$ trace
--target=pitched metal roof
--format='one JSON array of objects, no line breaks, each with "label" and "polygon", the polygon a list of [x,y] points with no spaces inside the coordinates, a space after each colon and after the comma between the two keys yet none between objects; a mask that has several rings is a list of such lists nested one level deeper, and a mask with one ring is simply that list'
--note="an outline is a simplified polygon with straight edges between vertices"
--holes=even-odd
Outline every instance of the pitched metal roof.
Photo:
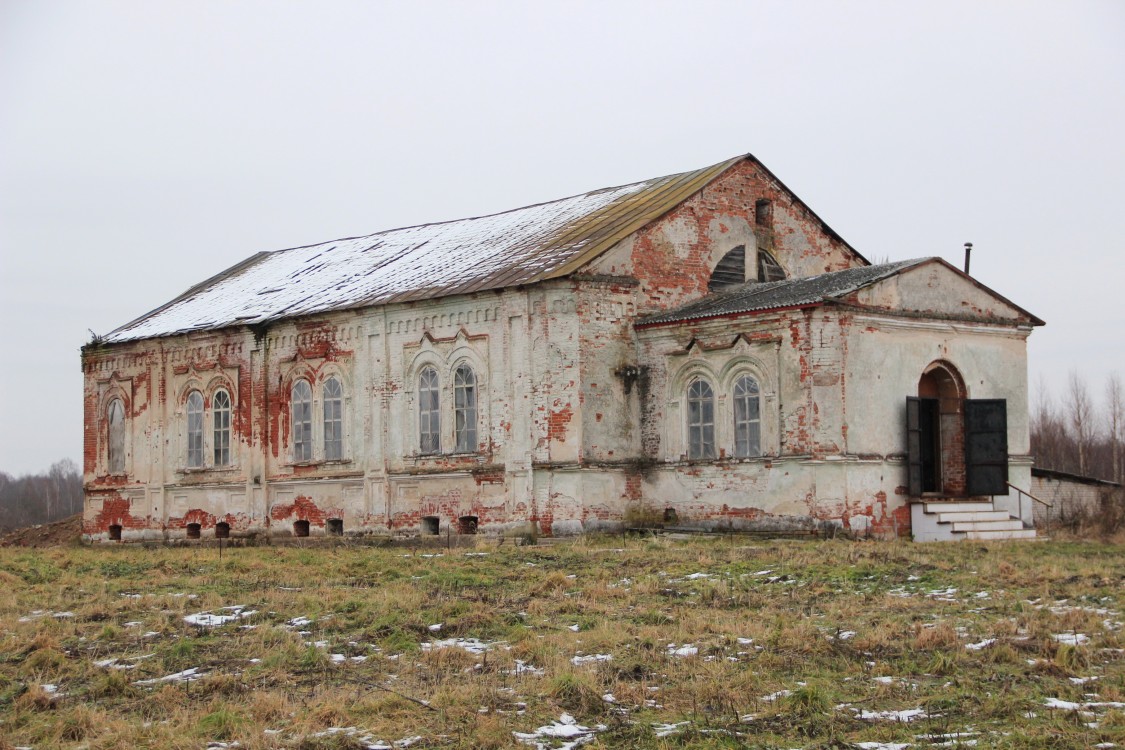
[{"label": "pitched metal roof", "polygon": [[167,304],[111,332],[102,340],[111,343],[264,322],[337,310],[433,298],[532,283],[569,274],[638,229],[673,209],[743,159],[757,160],[747,154],[701,169],[588,193],[492,215],[398,229],[292,249],[260,253],[195,286]]},{"label": "pitched metal roof", "polygon": [[851,293],[906,269],[936,259],[922,258],[877,265],[857,267],[813,276],[766,283],[750,282],[731,289],[711,294],[701,299],[672,310],[648,316],[638,321],[637,326],[644,326],[687,321],[760,311],[814,305]]}]

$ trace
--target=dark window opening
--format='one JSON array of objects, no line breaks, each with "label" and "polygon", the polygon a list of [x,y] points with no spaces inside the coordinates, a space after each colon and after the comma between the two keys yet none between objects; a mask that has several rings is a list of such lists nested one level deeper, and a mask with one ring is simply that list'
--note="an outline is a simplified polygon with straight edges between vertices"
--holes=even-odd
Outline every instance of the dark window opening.
[{"label": "dark window opening", "polygon": [[439,518],[436,516],[426,516],[421,519],[422,529],[422,535],[438,535],[439,531]]},{"label": "dark window opening", "polygon": [[668,507],[663,511],[663,522],[667,524],[674,524],[678,523],[678,514],[674,508]]},{"label": "dark window opening", "polygon": [[458,519],[458,526],[457,533],[471,535],[477,533],[478,527],[478,517],[474,516],[463,516]]},{"label": "dark window opening", "polygon": [[764,250],[759,250],[757,261],[757,277],[759,282],[769,282],[785,280],[787,277],[785,271],[772,255],[768,252]]},{"label": "dark window opening", "polygon": [[343,523],[342,519],[328,519],[327,524],[327,534],[335,536],[343,536]]},{"label": "dark window opening", "polygon": [[708,290],[712,292],[744,283],[746,279],[745,247],[740,245],[727,252],[715,267],[708,284]]},{"label": "dark window opening", "polygon": [[215,537],[219,539],[225,539],[230,537],[230,525],[226,522],[218,522],[215,527]]},{"label": "dark window opening", "polygon": [[760,226],[767,227],[772,226],[772,202],[767,199],[758,199],[755,204],[755,223]]},{"label": "dark window opening", "polygon": [[108,530],[109,536],[110,541],[121,541],[122,537],[122,526],[120,525],[114,524],[109,526]]},{"label": "dark window opening", "polygon": [[198,523],[189,523],[186,527],[186,535],[188,539],[199,539],[201,535],[201,525]]},{"label": "dark window opening", "polygon": [[310,533],[310,525],[308,520],[299,520],[294,522],[293,529],[294,536],[299,537],[308,537]]}]

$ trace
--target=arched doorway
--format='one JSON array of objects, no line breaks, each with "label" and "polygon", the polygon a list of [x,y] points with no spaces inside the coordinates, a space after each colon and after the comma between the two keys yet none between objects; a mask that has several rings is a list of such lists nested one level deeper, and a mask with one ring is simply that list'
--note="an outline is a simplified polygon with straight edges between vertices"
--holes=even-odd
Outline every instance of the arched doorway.
[{"label": "arched doorway", "polygon": [[925,369],[918,382],[918,396],[908,408],[917,413],[911,415],[911,486],[912,494],[932,494],[950,496],[964,496],[966,492],[965,437],[964,407],[967,394],[963,378],[954,366],[944,361],[936,361]]}]

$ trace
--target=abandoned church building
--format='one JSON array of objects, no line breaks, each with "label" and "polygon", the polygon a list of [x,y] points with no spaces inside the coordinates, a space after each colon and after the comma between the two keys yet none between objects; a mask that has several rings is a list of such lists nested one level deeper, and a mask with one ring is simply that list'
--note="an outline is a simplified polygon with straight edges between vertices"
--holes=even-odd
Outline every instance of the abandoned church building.
[{"label": "abandoned church building", "polygon": [[1030,489],[1026,341],[1039,319],[937,257],[871,265],[753,156],[741,156],[712,166],[482,217],[403,228],[305,247],[258,253],[83,348],[85,538],[94,542],[252,537],[530,533],[564,535],[645,522],[708,530],[845,530],[858,535],[926,540],[1034,535],[1032,508],[1018,489]]}]

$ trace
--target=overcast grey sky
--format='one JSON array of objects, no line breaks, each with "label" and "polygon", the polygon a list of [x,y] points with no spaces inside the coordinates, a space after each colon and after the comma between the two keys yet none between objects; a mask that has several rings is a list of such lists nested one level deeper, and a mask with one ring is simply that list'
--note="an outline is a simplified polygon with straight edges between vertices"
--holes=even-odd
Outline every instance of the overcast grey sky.
[{"label": "overcast grey sky", "polygon": [[408,225],[488,213],[703,166],[752,151],[849,242],[873,261],[938,255],[961,267],[963,242],[974,241],[973,276],[1049,322],[1030,338],[1030,377],[1061,393],[1069,369],[1079,369],[1099,396],[1110,371],[1125,374],[1121,221],[1125,190],[1125,2],[1056,2],[413,2],[90,2],[3,0],[0,11],[0,470],[18,474],[43,470],[59,458],[81,459],[82,397],[79,349],[93,331],[105,334],[250,254]]}]

